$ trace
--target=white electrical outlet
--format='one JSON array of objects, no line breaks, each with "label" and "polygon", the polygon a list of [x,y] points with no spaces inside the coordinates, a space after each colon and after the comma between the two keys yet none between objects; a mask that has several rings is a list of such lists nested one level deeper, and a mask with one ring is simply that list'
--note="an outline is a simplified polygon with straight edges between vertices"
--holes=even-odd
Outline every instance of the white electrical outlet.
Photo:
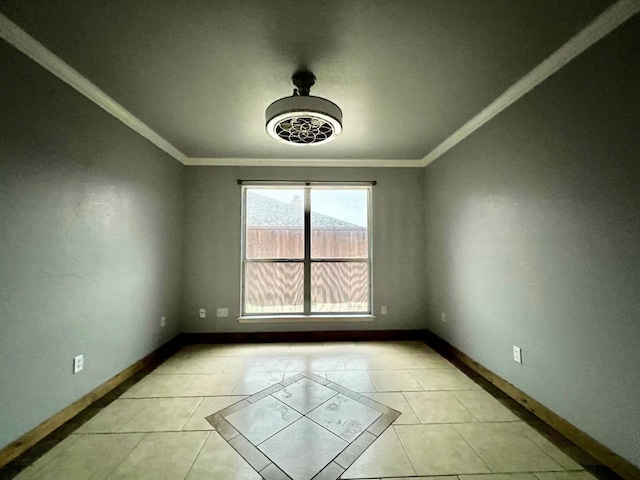
[{"label": "white electrical outlet", "polygon": [[445,312],[441,312],[441,321],[444,323],[448,322],[447,321],[446,317],[446,313]]},{"label": "white electrical outlet", "polygon": [[75,374],[83,370],[84,366],[84,359],[83,354],[82,354],[75,357],[74,356],[73,363],[73,373]]},{"label": "white electrical outlet", "polygon": [[206,318],[206,310],[204,309],[200,309],[199,312],[199,317],[202,318]]},{"label": "white electrical outlet", "polygon": [[520,364],[522,364],[522,355],[521,348],[516,346],[513,346],[513,357],[514,361]]},{"label": "white electrical outlet", "polygon": [[386,315],[387,313],[387,306],[381,306],[380,311],[381,315]]},{"label": "white electrical outlet", "polygon": [[228,317],[229,313],[228,310],[228,308],[218,308],[216,312],[216,316],[219,317]]},{"label": "white electrical outlet", "polygon": [[166,325],[166,317],[164,316],[162,316],[160,320],[160,327],[165,327]]}]

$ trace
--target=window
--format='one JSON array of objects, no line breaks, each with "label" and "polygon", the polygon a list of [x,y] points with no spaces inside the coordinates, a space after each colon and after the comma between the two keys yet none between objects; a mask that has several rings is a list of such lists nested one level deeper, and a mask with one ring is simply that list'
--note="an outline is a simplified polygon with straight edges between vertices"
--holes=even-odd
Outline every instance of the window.
[{"label": "window", "polygon": [[243,185],[242,316],[371,314],[371,256],[369,224],[371,187],[367,186],[313,185],[281,185]]}]

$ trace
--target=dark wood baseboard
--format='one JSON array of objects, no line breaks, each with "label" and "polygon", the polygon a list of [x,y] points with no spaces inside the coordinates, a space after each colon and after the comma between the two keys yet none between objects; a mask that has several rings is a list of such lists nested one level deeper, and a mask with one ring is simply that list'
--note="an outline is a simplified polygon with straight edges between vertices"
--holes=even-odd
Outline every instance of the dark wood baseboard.
[{"label": "dark wood baseboard", "polygon": [[522,391],[433,333],[426,331],[425,342],[444,356],[452,360],[457,361],[473,370],[532,413],[622,477],[629,480],[635,480],[640,479],[640,469],[626,460],[579,429],[569,422]]},{"label": "dark wood baseboard", "polygon": [[537,401],[439,337],[427,330],[378,330],[376,331],[321,331],[299,332],[252,332],[230,333],[191,333],[181,334],[134,364],[130,366],[13,442],[0,450],[0,468],[8,463],[66,422],[140,371],[147,369],[159,364],[184,345],[204,343],[247,343],[294,342],[369,341],[412,340],[424,341],[444,356],[475,371],[525,408],[624,478],[630,480],[640,479],[640,469],[591,437]]},{"label": "dark wood baseboard", "polygon": [[181,345],[181,338],[177,336],[137,362],[130,366],[68,406],[0,450],[0,468],[23,453],[52,432],[88,407],[140,371],[156,366],[177,351]]},{"label": "dark wood baseboard", "polygon": [[320,342],[343,341],[379,341],[402,340],[415,340],[422,341],[427,334],[428,330],[372,330],[352,331],[314,331],[292,332],[245,332],[223,333],[184,333],[180,335],[181,341],[185,344],[232,343],[257,343],[280,342]]},{"label": "dark wood baseboard", "polygon": [[52,432],[140,371],[157,365],[174,353],[182,346],[186,344],[205,343],[244,343],[354,341],[399,340],[421,340],[425,334],[424,330],[383,330],[379,331],[343,331],[277,332],[208,333],[180,334],[139,361],[127,368],[48,419],[33,429],[0,450],[0,468],[23,453]]}]

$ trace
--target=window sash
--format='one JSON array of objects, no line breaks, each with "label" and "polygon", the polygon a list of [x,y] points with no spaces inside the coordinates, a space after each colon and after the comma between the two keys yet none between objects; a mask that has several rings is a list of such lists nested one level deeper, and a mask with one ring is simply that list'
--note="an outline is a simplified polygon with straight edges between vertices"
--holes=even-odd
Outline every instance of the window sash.
[{"label": "window sash", "polygon": [[[246,272],[247,264],[254,263],[303,263],[304,267],[303,278],[304,285],[303,290],[304,299],[302,312],[290,312],[294,314],[301,314],[308,317],[326,315],[326,312],[313,312],[311,308],[312,298],[311,271],[313,263],[367,263],[367,286],[368,290],[367,301],[368,309],[360,311],[332,311],[331,315],[353,315],[372,314],[372,265],[371,258],[372,246],[371,223],[371,185],[375,185],[375,182],[355,182],[344,184],[329,183],[283,183],[239,182],[242,186],[242,243],[241,250],[242,254],[241,289],[241,315],[255,317],[271,317],[279,315],[288,315],[288,313],[246,313]],[[275,188],[279,186],[298,187],[304,191],[304,258],[270,258],[246,259],[247,211],[247,194],[250,189],[254,189],[257,185],[266,189]],[[367,191],[367,229],[368,257],[311,258],[311,190],[320,188],[333,190],[348,189],[362,189]]]}]

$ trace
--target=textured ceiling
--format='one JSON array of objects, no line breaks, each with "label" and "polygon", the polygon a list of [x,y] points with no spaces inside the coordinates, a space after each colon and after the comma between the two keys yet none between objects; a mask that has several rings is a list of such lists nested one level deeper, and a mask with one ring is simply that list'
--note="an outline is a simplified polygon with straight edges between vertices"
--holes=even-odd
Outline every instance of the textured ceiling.
[{"label": "textured ceiling", "polygon": [[[419,160],[595,18],[613,2],[606,0],[582,0],[567,2],[555,0],[414,0],[375,1],[355,0],[294,1],[128,0],[93,1],[63,0],[5,0],[0,3],[0,11],[190,157],[247,158],[415,159]],[[264,130],[264,110],[272,101],[292,93],[290,76],[299,66],[311,69],[318,79],[312,93],[340,104],[344,114],[344,133],[330,144],[303,148],[277,144]]]}]

